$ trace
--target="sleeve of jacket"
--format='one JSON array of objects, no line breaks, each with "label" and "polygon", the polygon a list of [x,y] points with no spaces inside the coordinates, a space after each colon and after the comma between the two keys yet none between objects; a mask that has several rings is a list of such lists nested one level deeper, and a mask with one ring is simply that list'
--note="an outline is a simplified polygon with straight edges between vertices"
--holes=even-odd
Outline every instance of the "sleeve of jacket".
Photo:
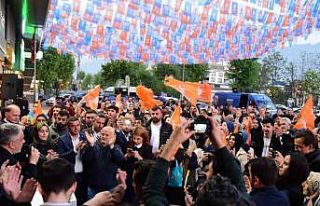
[{"label": "sleeve of jacket", "polygon": [[59,138],[57,142],[56,149],[56,151],[59,155],[59,157],[67,159],[69,161],[74,164],[74,158],[76,155],[76,154],[73,149],[68,149],[62,140]]},{"label": "sleeve of jacket", "polygon": [[165,196],[164,191],[163,191],[166,184],[167,177],[168,175],[168,171],[170,164],[169,162],[159,157],[156,161],[155,165],[151,168],[145,184],[144,191],[144,201],[146,206],[158,206],[169,205],[168,201]]},{"label": "sleeve of jacket", "polygon": [[231,179],[232,184],[236,186],[238,190],[242,192],[242,193],[246,193],[246,191],[243,180],[243,174],[242,176],[240,165],[238,164],[236,159],[230,153],[225,146],[223,148],[216,150],[215,153],[217,161],[217,164],[218,172],[222,175]]},{"label": "sleeve of jacket", "polygon": [[95,155],[95,150],[97,150],[97,146],[96,144],[93,146],[89,146],[84,149],[81,153],[81,158],[83,161],[87,161],[88,162],[93,160]]},{"label": "sleeve of jacket", "polygon": [[124,155],[121,149],[118,145],[115,145],[113,149],[111,149],[112,159],[114,162],[119,163],[123,162],[125,160]]},{"label": "sleeve of jacket", "polygon": [[37,179],[37,165],[32,164],[28,163],[27,163],[23,169],[24,179],[28,179],[32,177],[36,179]]}]

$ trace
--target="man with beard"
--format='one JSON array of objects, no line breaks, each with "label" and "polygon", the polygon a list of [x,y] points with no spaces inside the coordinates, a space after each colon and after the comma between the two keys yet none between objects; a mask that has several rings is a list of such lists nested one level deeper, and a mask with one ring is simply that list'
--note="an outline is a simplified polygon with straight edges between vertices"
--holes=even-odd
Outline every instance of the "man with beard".
[{"label": "man with beard", "polygon": [[108,105],[107,112],[108,122],[108,126],[116,127],[114,126],[116,126],[119,110],[119,108],[117,106],[111,105],[109,107]]},{"label": "man with beard", "polygon": [[158,152],[161,146],[165,144],[167,140],[170,136],[173,130],[171,125],[164,121],[163,119],[163,115],[162,111],[160,107],[156,106],[151,109],[151,121],[148,122],[146,126],[147,126],[149,132],[150,140],[150,144],[152,147],[152,151],[154,154]]},{"label": "man with beard", "polygon": [[87,129],[92,127],[94,122],[95,122],[97,114],[96,111],[92,110],[93,109],[88,109],[86,112],[85,116],[85,120],[84,124],[81,124],[81,130]]},{"label": "man with beard", "polygon": [[54,140],[58,138],[60,136],[64,135],[68,133],[67,121],[69,117],[69,113],[65,110],[60,110],[57,115],[56,122],[52,123],[49,129],[50,129],[50,134],[52,139]]},{"label": "man with beard", "polygon": [[257,136],[254,138],[252,138],[252,147],[254,148],[255,154],[256,156],[261,157],[268,157],[272,151],[280,151],[281,147],[280,141],[276,137],[274,133],[274,123],[272,119],[270,118],[266,118],[262,121],[263,129],[263,136]]},{"label": "man with beard", "polygon": [[100,139],[101,137],[101,132],[102,128],[106,125],[106,122],[107,118],[104,113],[98,113],[95,122],[94,122],[92,127],[85,130],[87,132],[94,137],[95,137],[96,141]]}]

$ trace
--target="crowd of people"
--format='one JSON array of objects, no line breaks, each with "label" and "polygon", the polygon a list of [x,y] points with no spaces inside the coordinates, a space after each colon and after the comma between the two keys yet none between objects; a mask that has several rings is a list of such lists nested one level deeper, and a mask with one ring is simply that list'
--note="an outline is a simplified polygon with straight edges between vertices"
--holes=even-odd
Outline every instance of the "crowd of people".
[{"label": "crowd of people", "polygon": [[[298,117],[291,109],[280,110],[272,116],[265,108],[250,106],[246,108],[235,108],[231,106],[218,107],[210,106],[203,108],[182,103],[180,113],[179,124],[172,124],[172,115],[179,103],[170,100],[161,106],[154,106],[151,110],[144,109],[136,98],[123,98],[120,105],[105,98],[99,101],[98,110],[93,110],[80,103],[68,99],[58,98],[55,104],[45,113],[36,115],[32,120],[20,112],[22,108],[14,104],[8,105],[3,109],[0,128],[0,181],[1,185],[0,196],[0,205],[30,205],[37,191],[43,198],[43,205],[196,205],[206,206],[247,205],[320,206],[320,143],[318,126],[313,129],[292,129]],[[315,126],[320,121],[316,119]]]}]

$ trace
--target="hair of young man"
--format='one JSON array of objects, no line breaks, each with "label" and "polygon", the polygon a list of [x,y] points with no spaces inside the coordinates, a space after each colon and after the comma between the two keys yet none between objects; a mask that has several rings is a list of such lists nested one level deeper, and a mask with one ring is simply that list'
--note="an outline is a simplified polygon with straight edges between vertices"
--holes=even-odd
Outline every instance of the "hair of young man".
[{"label": "hair of young man", "polygon": [[109,110],[111,109],[116,111],[117,114],[119,112],[119,108],[118,107],[114,105],[111,105],[106,109]]},{"label": "hair of young man", "polygon": [[86,115],[89,114],[97,114],[97,112],[91,109],[87,109],[89,110],[86,110]]},{"label": "hair of young man", "polygon": [[40,184],[42,189],[46,194],[50,194],[52,192],[57,194],[61,192],[65,192],[69,190],[76,181],[74,169],[74,166],[66,160],[61,158],[57,158],[46,162],[42,165],[42,169],[40,173],[39,178],[38,180]]},{"label": "hair of young man", "polygon": [[[148,176],[148,174],[150,170],[155,163],[155,161],[151,160],[141,160],[143,161],[139,161],[135,162],[134,167],[134,172],[135,170],[133,177],[133,181],[138,189],[142,189],[142,188],[145,183]],[[137,195],[141,195],[142,191],[139,191],[141,194],[135,194]]]},{"label": "hair of young man", "polygon": [[219,175],[218,175],[213,178],[206,181],[204,184],[200,189],[198,193],[198,197],[196,201],[196,205],[199,206],[224,206],[245,205],[250,205],[242,196],[235,186],[234,186],[228,178],[223,177]]},{"label": "hair of young man", "polygon": [[57,115],[61,116],[62,117],[66,116],[68,119],[70,115],[68,111],[66,110],[62,110],[60,111],[59,111]]},{"label": "hair of young man", "polygon": [[70,126],[71,123],[76,121],[80,121],[78,117],[75,117],[73,116],[69,118],[68,121],[67,125]]},{"label": "hair of young man", "polygon": [[313,133],[308,129],[300,129],[295,131],[294,136],[296,138],[303,138],[303,144],[306,146],[312,145],[314,147],[312,148],[318,149],[318,143],[317,139]]},{"label": "hair of young man", "polygon": [[264,186],[270,186],[275,184],[278,178],[278,169],[276,165],[275,161],[265,157],[258,157],[260,158],[256,158],[249,161],[248,164],[251,174],[252,177],[257,177],[261,182]]},{"label": "hair of young man", "polygon": [[262,124],[267,124],[270,123],[273,127],[274,123],[274,122],[272,118],[267,117],[262,120]]}]

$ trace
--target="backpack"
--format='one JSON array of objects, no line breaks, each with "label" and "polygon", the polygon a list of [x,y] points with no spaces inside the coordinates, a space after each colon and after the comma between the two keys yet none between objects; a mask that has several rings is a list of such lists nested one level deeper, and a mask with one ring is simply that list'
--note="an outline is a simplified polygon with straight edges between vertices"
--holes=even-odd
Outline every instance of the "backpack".
[{"label": "backpack", "polygon": [[170,169],[169,174],[169,178],[168,185],[175,188],[182,187],[183,185],[183,168],[181,163],[180,165],[176,159],[175,161],[175,167],[171,168]]}]

